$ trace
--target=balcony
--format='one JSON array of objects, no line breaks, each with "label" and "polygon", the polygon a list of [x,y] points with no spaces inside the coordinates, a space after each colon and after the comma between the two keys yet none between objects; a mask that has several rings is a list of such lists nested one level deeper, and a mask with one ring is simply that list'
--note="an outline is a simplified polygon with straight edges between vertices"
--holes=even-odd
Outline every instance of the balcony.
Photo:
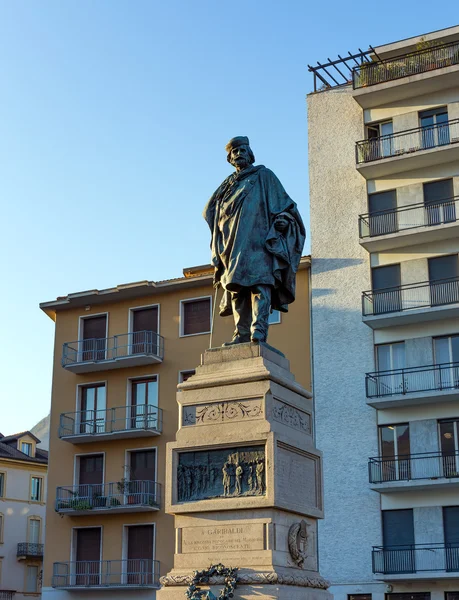
[{"label": "balcony", "polygon": [[353,76],[354,98],[363,108],[369,108],[395,101],[417,96],[453,86],[459,72],[459,42],[452,42],[386,59],[370,62],[364,62],[353,69]]},{"label": "balcony", "polygon": [[73,443],[82,443],[91,442],[101,439],[114,439],[147,437],[160,435],[162,431],[162,420],[163,414],[162,409],[149,405],[131,405],[102,410],[91,410],[60,414],[59,439]]},{"label": "balcony", "polygon": [[372,291],[362,292],[362,308],[363,322],[375,329],[398,325],[459,317],[459,277],[404,285]]},{"label": "balcony", "polygon": [[416,405],[434,402],[459,401],[459,362],[454,363],[446,363],[367,373],[365,379],[367,404],[378,409]]},{"label": "balcony", "polygon": [[16,591],[10,590],[0,590],[0,600],[13,600],[13,596],[15,595]]},{"label": "balcony", "polygon": [[422,168],[459,159],[459,119],[454,119],[447,122],[427,127],[420,127],[370,139],[361,140],[356,143],[356,157],[357,169],[365,178],[370,179],[394,174],[410,170]]},{"label": "balcony", "polygon": [[364,214],[359,216],[359,230],[360,244],[370,252],[377,252],[394,249],[416,244],[422,244],[457,237],[459,233],[459,196],[428,204],[422,203],[398,207],[393,209]]},{"label": "balcony", "polygon": [[44,551],[44,545],[36,543],[18,543],[17,550],[17,556],[18,560],[23,560],[31,558],[38,558],[42,559]]},{"label": "balcony", "polygon": [[53,568],[52,587],[67,590],[123,589],[127,588],[132,589],[159,588],[159,577],[160,573],[159,566],[159,561],[148,559],[128,559],[124,560],[85,561],[65,562],[55,562]]},{"label": "balcony", "polygon": [[400,492],[409,489],[424,490],[443,487],[459,486],[459,452],[452,453],[430,452],[393,457],[375,457],[369,459],[369,479],[373,490],[383,492]]},{"label": "balcony", "polygon": [[63,344],[62,365],[65,369],[74,373],[85,373],[158,363],[162,362],[164,355],[164,338],[155,332],[151,331],[139,331],[141,332],[128,333],[106,338],[99,338],[80,340],[72,342],[67,342]]},{"label": "balcony", "polygon": [[381,575],[384,580],[404,580],[457,578],[459,571],[459,544],[449,544],[440,543],[436,544],[417,544],[401,546],[373,546],[372,557],[373,573]]},{"label": "balcony", "polygon": [[161,489],[160,484],[153,481],[139,480],[128,481],[124,480],[105,484],[85,484],[73,486],[57,487],[55,509],[57,513],[74,516],[98,514],[156,511],[160,509]]}]

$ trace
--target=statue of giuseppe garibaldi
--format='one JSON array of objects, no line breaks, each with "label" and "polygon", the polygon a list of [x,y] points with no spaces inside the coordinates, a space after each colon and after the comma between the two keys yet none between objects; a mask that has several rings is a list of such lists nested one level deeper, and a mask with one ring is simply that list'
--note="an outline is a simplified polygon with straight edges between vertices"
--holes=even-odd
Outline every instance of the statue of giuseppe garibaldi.
[{"label": "statue of giuseppe garibaldi", "polygon": [[223,287],[223,295],[220,305],[220,316],[234,315],[235,329],[232,341],[224,344],[229,345],[247,342],[267,342],[268,321],[271,310],[287,312],[289,304],[295,300],[295,279],[305,240],[305,228],[295,202],[288,195],[274,173],[263,165],[254,166],[255,158],[246,136],[233,137],[226,146],[227,161],[235,167],[235,172],[225,179],[207,203],[203,215],[211,230],[211,245],[212,263],[215,269],[213,285]]}]

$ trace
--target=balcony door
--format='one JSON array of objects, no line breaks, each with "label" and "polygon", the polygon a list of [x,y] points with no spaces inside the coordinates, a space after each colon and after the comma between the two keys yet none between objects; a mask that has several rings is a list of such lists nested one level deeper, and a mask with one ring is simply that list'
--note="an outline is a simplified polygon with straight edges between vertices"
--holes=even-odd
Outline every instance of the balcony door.
[{"label": "balcony door", "polygon": [[36,519],[30,518],[28,525],[28,543],[35,546],[33,549],[32,549],[34,554],[38,554],[38,550],[36,546],[40,543],[41,523],[40,519]]},{"label": "balcony door", "polygon": [[400,510],[382,510],[383,531],[384,563],[385,573],[391,574],[414,573],[415,567],[414,534],[413,513],[413,509],[404,509]]},{"label": "balcony door", "polygon": [[406,375],[400,371],[405,368],[405,342],[398,343],[378,345],[376,347],[376,355],[378,375],[377,376],[377,391],[378,396],[400,394],[405,391]]},{"label": "balcony door", "polygon": [[459,506],[443,507],[443,521],[446,561],[446,572],[459,572]]},{"label": "balcony door", "polygon": [[106,400],[106,392],[105,383],[81,387],[81,393],[79,423],[80,433],[92,434],[105,432]]},{"label": "balcony door", "polygon": [[150,585],[154,583],[154,569],[153,565],[154,551],[154,525],[139,525],[127,527],[127,584]]},{"label": "balcony door", "polygon": [[436,388],[440,390],[447,389],[459,388],[459,335],[434,338],[434,348],[435,364],[438,365],[437,374]]},{"label": "balcony door", "polygon": [[426,225],[438,225],[444,223],[456,222],[456,213],[455,202],[453,198],[454,194],[453,185],[453,178],[443,180],[426,183],[423,184],[423,194],[425,209],[425,219]]},{"label": "balcony door", "polygon": [[138,429],[154,428],[158,428],[158,380],[156,376],[139,380],[133,380],[131,383],[132,387],[131,390],[130,429],[140,428]]},{"label": "balcony door", "polygon": [[370,237],[388,234],[398,231],[397,212],[396,213],[397,204],[396,189],[372,194],[369,194],[368,199],[369,219]]},{"label": "balcony door", "polygon": [[380,314],[400,311],[402,307],[401,300],[401,292],[400,287],[401,283],[400,264],[387,265],[389,266],[376,267],[372,269],[373,312],[373,314]]},{"label": "balcony door", "polygon": [[138,354],[143,353],[154,354],[158,354],[157,342],[158,324],[158,306],[141,309],[132,311],[132,329],[131,354]]},{"label": "balcony door", "polygon": [[102,495],[103,489],[103,478],[104,458],[102,454],[97,454],[93,455],[83,455],[79,457],[79,470],[78,493],[80,499],[88,501],[92,505],[95,498]]},{"label": "balcony door", "polygon": [[410,459],[410,439],[409,424],[397,424],[395,425],[385,425],[379,427],[380,448],[382,460],[381,463],[381,481],[394,481],[407,480],[411,478]]},{"label": "balcony door", "polygon": [[419,119],[421,128],[422,144],[422,148],[425,149],[447,144],[450,144],[450,135],[449,128],[447,107],[441,107],[432,110],[424,111],[419,113]]},{"label": "balcony door", "polygon": [[393,146],[394,140],[392,136],[393,132],[393,121],[384,121],[386,122],[375,123],[367,126],[368,151],[367,152],[366,161],[376,160],[394,155],[393,154]]},{"label": "balcony door", "polygon": [[457,418],[439,421],[440,444],[442,456],[443,472],[443,476],[447,478],[459,478],[459,421]]},{"label": "balcony door", "polygon": [[101,535],[101,527],[89,527],[75,530],[76,536],[76,562],[75,571],[76,585],[85,586],[100,585],[100,575]]},{"label": "balcony door", "polygon": [[105,359],[106,345],[106,335],[107,315],[102,315],[100,316],[90,317],[82,319],[82,361],[96,361]]},{"label": "balcony door", "polygon": [[459,268],[458,253],[452,255],[444,256],[428,259],[428,264],[430,288],[430,296],[431,306],[440,306],[459,302]]}]

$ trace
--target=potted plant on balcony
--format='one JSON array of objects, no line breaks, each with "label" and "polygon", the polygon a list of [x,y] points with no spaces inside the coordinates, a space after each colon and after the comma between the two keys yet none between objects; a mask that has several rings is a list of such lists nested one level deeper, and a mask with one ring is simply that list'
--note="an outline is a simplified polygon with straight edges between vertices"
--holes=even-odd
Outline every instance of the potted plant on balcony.
[{"label": "potted plant on balcony", "polygon": [[135,504],[136,498],[134,494],[135,486],[135,481],[131,481],[126,478],[122,478],[121,480],[117,482],[117,488],[120,494],[127,495],[128,504]]},{"label": "potted plant on balcony", "polygon": [[107,498],[101,494],[97,493],[95,493],[93,499],[93,506],[98,508],[105,507],[107,502]]}]

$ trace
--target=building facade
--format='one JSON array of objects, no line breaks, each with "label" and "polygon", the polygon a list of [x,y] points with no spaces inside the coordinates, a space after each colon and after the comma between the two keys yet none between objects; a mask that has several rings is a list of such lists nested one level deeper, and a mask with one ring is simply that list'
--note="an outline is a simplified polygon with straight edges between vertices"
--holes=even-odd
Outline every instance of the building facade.
[{"label": "building facade", "polygon": [[45,529],[45,512],[48,453],[36,447],[40,440],[29,431],[21,433],[9,436],[0,435],[0,596],[2,600],[24,599],[28,596],[40,596],[41,592],[43,553]]},{"label": "building facade", "polygon": [[325,519],[319,526],[319,552],[322,575],[331,579],[336,600],[350,598],[408,600],[451,600],[459,598],[459,262],[459,26],[378,47],[351,57],[312,68],[317,88],[308,98],[312,263],[313,374],[318,446],[324,453]]},{"label": "building facade", "polygon": [[[48,599],[81,598],[134,594],[152,598],[159,584],[159,577],[172,568],[175,541],[173,517],[164,513],[163,488],[165,477],[166,443],[174,440],[178,427],[177,384],[193,373],[205,349],[231,339],[234,325],[231,318],[216,318],[211,341],[210,336],[213,308],[212,272],[208,266],[185,270],[182,278],[161,282],[144,282],[69,295],[40,306],[55,322],[55,343],[50,430],[50,463],[43,593]],[[288,314],[272,313],[269,342],[287,354],[299,383],[310,389],[309,257],[303,257],[297,279],[297,300]]]}]

